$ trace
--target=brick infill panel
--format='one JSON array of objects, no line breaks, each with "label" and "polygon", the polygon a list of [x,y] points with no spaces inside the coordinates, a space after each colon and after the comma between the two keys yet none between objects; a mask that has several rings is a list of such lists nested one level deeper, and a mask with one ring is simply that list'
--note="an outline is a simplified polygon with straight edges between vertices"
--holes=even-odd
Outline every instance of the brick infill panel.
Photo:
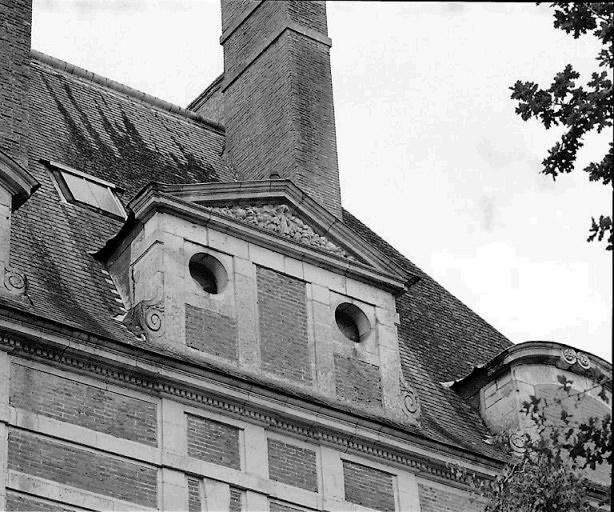
[{"label": "brick infill panel", "polygon": [[335,376],[336,394],[338,398],[351,401],[358,405],[360,404],[378,407],[382,407],[382,391],[380,371],[378,366],[353,358],[345,357],[335,353],[334,359],[335,367]]},{"label": "brick infill panel", "polygon": [[56,442],[44,437],[20,431],[10,430],[8,438],[8,469],[43,478],[92,492],[150,507],[157,507],[157,471],[153,468],[80,448],[73,445]]},{"label": "brick infill panel", "polygon": [[195,477],[187,477],[188,489],[188,512],[202,512],[201,496],[200,485],[201,480]]},{"label": "brick infill panel", "polygon": [[261,358],[263,369],[271,373],[302,384],[311,385],[312,381],[311,366],[307,328],[306,294],[304,282],[262,267],[257,267],[257,278]]},{"label": "brick infill panel", "polygon": [[46,501],[42,501],[26,495],[9,491],[6,496],[6,512],[72,512],[76,509],[72,508],[68,509],[56,504],[52,504]]},{"label": "brick infill panel", "polygon": [[200,351],[228,359],[233,360],[237,360],[237,320],[233,318],[205,309],[196,307],[189,304],[185,304],[185,315],[186,345]]},{"label": "brick infill panel", "polygon": [[454,493],[448,492],[442,489],[436,488],[421,484],[418,485],[420,506],[422,512],[476,512],[484,508],[469,497],[464,497]]},{"label": "brick infill panel", "polygon": [[345,494],[345,500],[349,502],[384,512],[395,512],[395,500],[393,486],[393,475],[370,467],[345,460],[343,460],[343,470]]},{"label": "brick infill panel", "polygon": [[187,414],[187,425],[188,455],[197,459],[240,470],[241,468],[239,436],[240,432],[239,428],[216,421]]},{"label": "brick infill panel", "polygon": [[316,457],[316,451],[272,439],[268,439],[268,457],[269,475],[270,479],[305,489],[314,492],[318,492]]},{"label": "brick infill panel", "polygon": [[55,375],[16,364],[11,365],[9,404],[15,407],[121,438],[157,447],[157,408],[156,404]]}]

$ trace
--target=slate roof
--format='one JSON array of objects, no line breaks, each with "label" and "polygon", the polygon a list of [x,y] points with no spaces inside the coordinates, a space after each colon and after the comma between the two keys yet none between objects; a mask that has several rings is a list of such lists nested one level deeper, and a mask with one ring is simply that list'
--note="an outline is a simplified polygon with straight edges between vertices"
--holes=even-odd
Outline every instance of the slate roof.
[{"label": "slate roof", "polygon": [[[178,113],[173,113],[140,94],[120,91],[102,83],[102,79],[68,64],[33,52],[30,93],[29,171],[42,186],[13,216],[11,235],[11,265],[26,273],[32,306],[26,309],[41,317],[83,329],[99,336],[131,340],[132,336],[112,318],[122,311],[102,266],[89,255],[98,249],[121,228],[122,222],[61,201],[48,168],[40,160],[54,160],[117,185],[125,190],[121,199],[124,204],[149,182],[182,183],[233,180],[221,157],[224,141],[223,131],[219,126]],[[23,304],[11,303],[22,309]]]},{"label": "slate roof", "polygon": [[[113,317],[125,313],[112,285],[101,264],[90,255],[121,229],[122,221],[61,201],[48,168],[41,160],[54,160],[111,182],[125,190],[121,200],[125,204],[150,181],[174,184],[234,180],[231,171],[223,162],[224,133],[221,127],[198,116],[70,65],[33,52],[30,98],[30,138],[29,171],[42,186],[13,216],[11,239],[11,265],[27,274],[30,305],[0,298],[0,305],[12,307],[103,337],[134,344],[136,338]],[[401,321],[399,332],[404,375],[417,391],[422,405],[423,434],[433,439],[492,457],[499,457],[482,441],[487,432],[478,415],[450,389],[440,384],[466,375],[474,365],[482,364],[512,344],[508,340],[348,212],[344,211],[343,221],[360,236],[391,258],[408,272],[421,278],[396,302]]]}]

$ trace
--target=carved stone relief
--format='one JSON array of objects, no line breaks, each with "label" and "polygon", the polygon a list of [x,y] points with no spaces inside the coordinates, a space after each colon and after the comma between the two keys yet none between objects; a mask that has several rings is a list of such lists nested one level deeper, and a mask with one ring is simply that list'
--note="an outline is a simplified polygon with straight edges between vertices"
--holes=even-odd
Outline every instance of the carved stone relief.
[{"label": "carved stone relief", "polygon": [[583,370],[586,371],[591,368],[591,362],[589,356],[582,352],[577,352],[571,348],[568,347],[561,350],[560,359],[562,364],[560,365],[564,368],[568,368],[576,364]]},{"label": "carved stone relief", "polygon": [[293,214],[290,208],[284,204],[274,205],[269,204],[260,206],[241,206],[211,207],[210,210],[216,213],[231,217],[241,221],[276,233],[300,243],[320,249],[345,259],[355,261],[353,256],[323,236],[317,233],[297,216]]}]

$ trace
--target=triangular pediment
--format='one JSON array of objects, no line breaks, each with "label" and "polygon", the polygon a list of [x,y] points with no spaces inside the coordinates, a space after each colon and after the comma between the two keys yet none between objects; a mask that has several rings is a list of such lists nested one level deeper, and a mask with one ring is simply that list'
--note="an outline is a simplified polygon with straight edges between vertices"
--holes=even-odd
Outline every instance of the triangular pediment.
[{"label": "triangular pediment", "polygon": [[199,220],[210,226],[249,240],[302,259],[309,259],[332,270],[358,276],[379,282],[387,288],[397,292],[403,291],[412,279],[391,260],[356,234],[340,220],[314,201],[289,180],[266,180],[249,182],[206,183],[183,185],[165,185],[152,183],[138,194],[129,205],[138,220],[144,218],[153,210],[158,209]]}]

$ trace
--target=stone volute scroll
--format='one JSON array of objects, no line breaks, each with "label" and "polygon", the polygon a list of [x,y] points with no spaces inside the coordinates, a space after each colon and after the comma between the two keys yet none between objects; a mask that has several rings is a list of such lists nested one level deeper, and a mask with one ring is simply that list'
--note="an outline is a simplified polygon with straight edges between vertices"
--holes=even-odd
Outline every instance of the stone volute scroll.
[{"label": "stone volute scroll", "polygon": [[418,397],[416,393],[404,376],[401,373],[400,380],[401,408],[405,415],[414,422],[418,422],[420,417],[420,406]]},{"label": "stone volute scroll", "polygon": [[149,340],[153,337],[157,337],[163,335],[164,307],[164,301],[158,298],[148,300],[143,300],[130,309],[124,320],[125,325],[138,336],[143,338]]},{"label": "stone volute scroll", "polygon": [[158,263],[149,263],[145,271],[132,271],[133,284],[136,294],[131,299],[133,304],[122,321],[131,331],[142,339],[149,341],[162,337],[165,333],[165,315],[164,282],[163,273],[158,271]]}]

